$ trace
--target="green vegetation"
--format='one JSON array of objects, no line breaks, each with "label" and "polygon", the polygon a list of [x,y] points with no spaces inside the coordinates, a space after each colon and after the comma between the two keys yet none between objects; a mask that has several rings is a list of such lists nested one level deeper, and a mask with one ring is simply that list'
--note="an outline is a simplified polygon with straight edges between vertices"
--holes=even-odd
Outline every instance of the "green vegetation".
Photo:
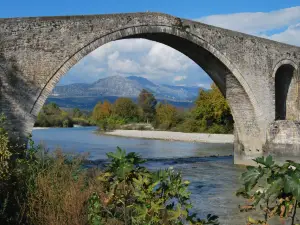
[{"label": "green vegetation", "polygon": [[296,225],[295,220],[296,211],[300,206],[300,164],[292,161],[287,161],[282,165],[275,164],[271,156],[265,157],[260,157],[254,160],[259,165],[258,167],[248,166],[246,172],[242,174],[243,186],[236,194],[245,198],[251,204],[241,207],[241,211],[253,210],[257,209],[264,213],[264,219],[256,220],[250,217],[248,219],[248,224],[263,225],[267,225],[270,218],[277,216],[281,218],[290,218],[290,225]]},{"label": "green vegetation", "polygon": [[[168,130],[184,132],[219,133],[233,133],[233,119],[228,104],[214,83],[211,89],[207,91],[201,90],[193,108],[188,110],[179,109],[165,102],[157,102],[153,94],[143,89],[139,95],[137,105],[132,99],[123,97],[119,98],[112,104],[107,101],[102,102],[98,102],[94,108],[92,113],[83,112],[76,108],[69,112],[62,110],[54,103],[50,103],[44,106],[38,116],[35,126],[46,127],[73,127],[74,124],[85,126],[94,125],[98,125],[102,131],[117,129],[122,129],[123,125],[135,124],[134,127],[139,123],[151,123],[155,129],[162,130]],[[147,126],[141,126],[146,128]]]},{"label": "green vegetation", "polygon": [[106,102],[99,102],[95,107],[93,111],[93,119],[100,127],[104,131],[118,128],[122,128],[122,125],[130,123],[137,123],[150,122],[157,130],[168,130],[186,132],[219,133],[233,133],[233,119],[228,104],[217,87],[213,83],[211,90],[206,91],[201,90],[193,108],[189,110],[185,110],[179,109],[167,103],[158,103],[153,94],[145,90],[142,90],[138,99],[138,104],[135,104],[130,98],[120,98],[113,104]]},{"label": "green vegetation", "polygon": [[[144,160],[134,152],[128,153],[117,147],[117,151],[108,153],[109,163],[103,171],[97,168],[84,167],[85,157],[76,155],[66,155],[59,150],[52,154],[47,153],[39,146],[35,146],[33,141],[29,137],[29,147],[21,154],[14,149],[20,149],[9,142],[8,133],[4,130],[5,117],[0,115],[0,224],[57,225],[64,224],[68,225],[81,224],[99,225],[103,224],[122,225],[159,225],[208,224],[215,225],[219,224],[217,216],[208,215],[204,220],[199,219],[196,214],[191,212],[192,206],[188,189],[190,182],[182,180],[182,175],[171,168],[163,170],[151,171],[143,166]],[[295,219],[296,212],[300,205],[300,164],[292,161],[287,161],[281,165],[275,163],[271,156],[254,159],[258,167],[248,166],[247,171],[242,174],[243,187],[236,192],[237,196],[242,196],[247,201],[247,205],[239,207],[241,211],[256,210],[260,211],[264,214],[264,218],[255,219],[251,217],[248,218],[247,225],[268,225],[271,218],[286,219],[285,224],[297,225]],[[166,120],[173,117],[172,113]]]},{"label": "green vegetation", "polygon": [[53,103],[48,103],[50,104],[44,105],[42,109],[38,115],[37,120],[35,124],[35,126],[40,127],[73,127],[74,124],[85,126],[92,125],[93,123],[90,118],[88,114],[81,111],[77,108],[73,109],[73,111],[69,112],[63,110],[59,108],[57,104]]},{"label": "green vegetation", "polygon": [[155,106],[156,108],[157,101],[152,93],[148,92],[147,90],[143,89],[140,93],[138,99],[138,106],[140,107],[142,114],[141,118],[144,122],[153,121],[155,118],[156,111]]},{"label": "green vegetation", "polygon": [[193,132],[216,133],[233,133],[233,119],[231,114],[230,109],[224,97],[215,84],[212,84],[211,89],[207,91],[201,90],[197,99],[195,102],[195,106],[185,117],[184,121],[178,126],[178,130],[186,132]]},{"label": "green vegetation", "polygon": [[52,155],[47,153],[40,147],[35,147],[33,141],[29,140],[29,148],[25,150],[24,158],[15,152],[8,140],[8,135],[3,128],[3,117],[0,128],[0,163],[1,167],[0,186],[0,224],[57,225],[72,225],[76,224],[81,225],[89,224],[94,225],[108,224],[115,225],[121,224],[132,225],[156,225],[195,224],[202,225],[207,224],[218,225],[217,216],[208,215],[206,219],[202,220],[190,212],[192,207],[188,190],[189,182],[183,180],[181,174],[171,169],[150,171],[141,165],[146,161],[134,153],[127,153],[119,148],[116,152],[107,154],[110,162],[104,171],[94,168],[87,169],[84,165],[84,157],[78,156],[66,155],[59,151]]},{"label": "green vegetation", "polygon": [[136,104],[129,98],[118,98],[115,102],[113,106],[113,112],[117,117],[122,118],[129,122],[138,120],[138,108]]},{"label": "green vegetation", "polygon": [[167,103],[163,103],[165,104],[158,104],[157,108],[156,109],[156,127],[161,130],[169,130],[172,128],[176,127],[180,120],[179,115],[179,111],[173,106]]},{"label": "green vegetation", "polygon": [[136,105],[131,99],[127,98],[118,98],[114,104],[111,104],[107,101],[97,103],[97,104],[93,110],[92,117],[93,121],[104,131],[116,129],[117,128],[124,124],[125,124],[138,121],[138,109]]}]

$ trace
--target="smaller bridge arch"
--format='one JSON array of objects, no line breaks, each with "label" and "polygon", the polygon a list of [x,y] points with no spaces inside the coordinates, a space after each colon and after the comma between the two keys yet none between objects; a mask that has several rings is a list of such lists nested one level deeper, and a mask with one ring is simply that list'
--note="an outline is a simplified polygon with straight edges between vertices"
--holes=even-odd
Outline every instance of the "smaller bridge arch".
[{"label": "smaller bridge arch", "polygon": [[288,59],[284,59],[277,63],[274,69],[272,76],[275,82],[275,120],[299,120],[300,116],[298,111],[299,105],[299,89],[300,91],[299,83],[300,79],[297,73],[298,69],[298,65],[293,61]]}]

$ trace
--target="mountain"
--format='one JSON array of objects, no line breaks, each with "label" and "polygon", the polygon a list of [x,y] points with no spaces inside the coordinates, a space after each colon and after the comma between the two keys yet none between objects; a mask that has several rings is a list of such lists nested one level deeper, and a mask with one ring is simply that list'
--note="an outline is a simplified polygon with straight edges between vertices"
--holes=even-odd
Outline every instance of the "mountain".
[{"label": "mountain", "polygon": [[135,81],[141,85],[145,88],[150,87],[148,88],[154,87],[158,86],[157,85],[145,78],[136,76],[130,76],[126,78],[133,81]]},{"label": "mountain", "polygon": [[105,78],[101,79],[91,84],[79,84],[79,83],[67,85],[59,86],[55,87],[52,93],[52,96],[67,97],[99,96],[124,96],[128,97],[137,96],[142,88],[138,83],[125,78],[120,76],[112,76]]},{"label": "mountain", "polygon": [[164,85],[156,84],[145,78],[136,76],[123,77],[121,76],[111,76],[99,80],[91,84],[82,83],[78,83],[67,85],[56,86],[53,91],[50,97],[61,98],[91,97],[103,97],[107,96],[128,97],[134,98],[137,97],[142,89],[145,89],[153,93],[157,99],[164,100],[176,101],[181,102],[190,102],[194,101],[197,96],[199,91],[199,87],[190,87],[180,86]]}]

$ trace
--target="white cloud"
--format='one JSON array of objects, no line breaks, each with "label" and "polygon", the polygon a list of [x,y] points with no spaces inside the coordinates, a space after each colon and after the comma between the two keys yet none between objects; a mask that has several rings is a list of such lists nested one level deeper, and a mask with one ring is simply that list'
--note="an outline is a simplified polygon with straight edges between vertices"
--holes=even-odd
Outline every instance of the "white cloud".
[{"label": "white cloud", "polygon": [[143,64],[148,67],[167,71],[172,72],[176,72],[185,70],[193,64],[193,62],[186,56],[174,49],[163,44],[159,43],[155,43],[150,50],[143,60]]},{"label": "white cloud", "polygon": [[[160,79],[163,77],[172,77],[176,76],[176,73],[187,70],[192,65],[197,65],[183,54],[172,48],[156,42],[143,39],[125,39],[108,43],[95,50],[89,55],[86,58],[84,66],[88,66],[88,63],[95,65],[101,65],[101,67],[106,66],[107,70],[107,75],[122,75],[131,74],[140,75],[145,74],[145,76],[151,79]],[[79,63],[83,66],[83,62]]]},{"label": "white cloud", "polygon": [[173,80],[176,82],[185,80],[186,78],[187,80],[187,76],[175,76]]},{"label": "white cloud", "polygon": [[128,59],[119,59],[120,53],[117,51],[108,56],[108,68],[113,71],[115,72],[128,74],[129,73],[139,73],[140,71],[140,67],[138,63],[132,60]]},{"label": "white cloud", "polygon": [[268,12],[241,13],[230,14],[214,15],[200,18],[198,21],[217,26],[229,29],[247,33],[256,34],[264,33],[264,32],[276,29],[285,27],[299,22],[300,20],[300,6],[296,6],[298,7],[294,7]]},{"label": "white cloud", "polygon": [[116,51],[126,53],[141,53],[149,50],[155,43],[155,42],[143,39],[123,39],[125,40],[121,40],[110,42],[98,48],[91,53],[90,56],[97,60],[104,60],[107,56]]},{"label": "white cloud", "polygon": [[280,33],[269,36],[270,39],[275,40],[281,42],[285,42],[294,45],[300,46],[300,23],[298,23],[298,24],[290,26],[284,31]]}]

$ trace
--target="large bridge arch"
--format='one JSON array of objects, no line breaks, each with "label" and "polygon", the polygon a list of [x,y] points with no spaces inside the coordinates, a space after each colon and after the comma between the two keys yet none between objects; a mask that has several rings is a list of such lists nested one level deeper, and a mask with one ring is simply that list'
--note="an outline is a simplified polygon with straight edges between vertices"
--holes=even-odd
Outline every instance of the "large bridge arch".
[{"label": "large bridge arch", "polygon": [[0,19],[0,65],[4,71],[0,71],[1,89],[1,111],[7,114],[10,132],[15,136],[25,137],[32,130],[35,118],[51,91],[62,76],[74,65],[87,54],[106,43],[117,40],[132,38],[142,38],[163,43],[183,53],[203,68],[214,81],[229,102],[235,122],[235,162],[242,163],[259,155],[263,155],[269,152],[265,145],[270,142],[268,138],[268,130],[275,117],[275,88],[274,69],[282,59],[293,61],[296,65],[300,65],[300,48],[204,24],[194,21],[183,19],[165,14],[148,12],[142,13],[78,16],[19,18]]},{"label": "large bridge arch", "polygon": [[[262,113],[259,109],[257,102],[253,94],[251,89],[242,75],[234,64],[211,44],[200,38],[188,32],[170,26],[154,25],[149,26],[141,26],[129,27],[106,34],[87,44],[69,58],[54,72],[40,92],[30,112],[30,113],[36,117],[47,98],[59,80],[63,76],[79,61],[94,50],[109,42],[119,40],[133,38],[142,38],[162,43],[179,51],[184,54],[204,69],[216,84],[229,102],[235,123],[236,139],[240,140],[238,145],[245,143],[245,139],[251,141],[252,138],[260,133],[258,124],[256,120]],[[249,154],[253,151],[260,153],[256,151],[262,143],[257,143],[258,146],[243,145],[237,147],[243,149],[244,153]],[[227,83],[229,83],[230,89]]]},{"label": "large bridge arch", "polygon": [[[235,77],[249,98],[252,106],[257,116],[262,115],[255,97],[247,82],[234,64],[211,44],[187,31],[183,31],[177,28],[171,26],[159,25],[153,25],[149,26],[137,26],[120,29],[104,35],[87,44],[68,58],[52,75],[48,80],[46,84],[42,89],[37,98],[30,112],[32,114],[36,116],[45,100],[44,97],[49,95],[61,77],[65,75],[74,65],[87,55],[96,49],[107,43],[123,39],[136,38],[143,38],[161,43],[173,48],[184,54],[196,63],[207,72],[207,73],[217,85],[226,98],[226,75],[231,74]],[[193,50],[186,48],[186,45],[194,46]],[[203,58],[206,56],[211,58]]]}]

